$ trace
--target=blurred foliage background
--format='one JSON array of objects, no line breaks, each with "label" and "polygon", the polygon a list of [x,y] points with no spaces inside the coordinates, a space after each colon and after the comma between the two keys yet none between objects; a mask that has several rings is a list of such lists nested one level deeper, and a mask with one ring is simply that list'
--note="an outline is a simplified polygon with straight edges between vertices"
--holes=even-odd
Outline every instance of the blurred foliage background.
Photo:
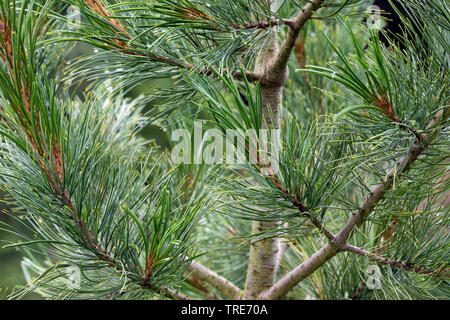
[{"label": "blurred foliage background", "polygon": [[[19,249],[15,247],[4,248],[4,243],[14,243],[18,241],[19,237],[1,228],[0,229],[0,238],[2,242],[0,245],[0,298],[7,293],[19,288],[26,284],[26,279],[21,264],[23,255]],[[0,190],[0,221],[6,223],[19,231],[21,227],[19,224],[4,212],[12,213],[16,215],[24,214],[21,209],[14,206],[12,202],[4,192]],[[168,146],[168,138],[162,128],[150,124],[140,132],[147,138],[155,140],[163,148]],[[156,81],[150,81],[141,85],[128,93],[127,95],[131,97],[136,97],[149,91],[156,87],[163,87],[172,85],[170,79],[164,79]],[[77,44],[72,50],[70,54],[67,58],[67,61],[71,60],[89,53],[94,49],[86,44]],[[70,89],[80,96],[88,89],[89,82],[85,81],[78,86],[73,85]],[[24,299],[42,299],[38,294],[29,294]],[[154,101],[148,104],[147,111],[153,107],[159,101]]]},{"label": "blurred foliage background", "polygon": [[[19,237],[1,228],[0,229],[0,238],[2,241],[0,248],[0,298],[4,292],[10,292],[15,289],[26,284],[26,281],[24,273],[21,267],[21,261],[23,256],[19,249],[14,247],[4,248],[4,242],[9,242],[13,243],[18,241]],[[15,220],[4,213],[7,212],[17,215],[23,214],[20,209],[14,206],[6,194],[2,191],[0,191],[0,221],[4,222],[11,226],[20,230],[21,226]],[[68,59],[72,59],[78,56],[85,54],[90,48],[85,45],[76,45]],[[39,294],[33,294],[26,297],[28,299],[40,299]],[[77,90],[81,92],[86,86],[80,86]]]}]

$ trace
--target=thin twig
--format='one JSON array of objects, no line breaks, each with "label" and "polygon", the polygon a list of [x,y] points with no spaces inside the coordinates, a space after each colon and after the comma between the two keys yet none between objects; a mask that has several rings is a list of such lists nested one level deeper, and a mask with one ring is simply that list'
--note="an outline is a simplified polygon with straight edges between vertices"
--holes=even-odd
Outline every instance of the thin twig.
[{"label": "thin twig", "polygon": [[155,289],[161,294],[171,299],[178,300],[193,300],[193,299],[177,291],[173,290],[169,288],[163,287],[162,287]]},{"label": "thin twig", "polygon": [[390,258],[386,258],[370,252],[362,248],[347,244],[343,244],[341,248],[344,251],[352,252],[362,256],[364,256],[378,263],[391,266],[408,271],[416,272],[417,273],[426,275],[439,277],[442,276],[445,278],[449,278],[450,276],[449,272],[450,268],[448,267],[444,269],[443,268],[447,263],[443,263],[439,268],[435,270],[423,267],[418,266],[412,263],[406,263],[408,262],[394,260]]},{"label": "thin twig", "polygon": [[[120,48],[119,52],[130,55],[145,57],[154,62],[158,62],[183,69],[191,70],[207,76],[214,75],[215,73],[213,69],[206,67],[199,67],[190,63],[182,62],[158,55],[152,54],[145,54],[133,51],[126,43],[116,38],[115,43]],[[119,20],[111,18],[109,14],[98,0],[86,0],[86,4],[92,9],[109,20],[121,33],[131,39],[130,35]],[[276,20],[268,22],[261,22],[241,25],[231,24],[229,25],[234,29],[263,29],[271,27],[284,22],[282,20]],[[248,82],[254,82],[261,81],[261,75],[255,72],[249,71],[243,71]],[[234,75],[234,79],[243,80],[243,75],[241,71],[237,71]],[[190,19],[196,19],[191,12]],[[200,12],[198,16],[199,18],[201,16]]]}]

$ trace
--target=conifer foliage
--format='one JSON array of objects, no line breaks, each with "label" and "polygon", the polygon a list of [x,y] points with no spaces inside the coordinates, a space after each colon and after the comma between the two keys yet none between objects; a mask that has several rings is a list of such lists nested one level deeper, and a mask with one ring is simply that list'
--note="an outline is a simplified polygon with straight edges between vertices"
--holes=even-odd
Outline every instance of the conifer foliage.
[{"label": "conifer foliage", "polygon": [[[4,247],[19,247],[24,257],[21,265],[29,285],[8,295],[14,300],[34,291],[49,299],[308,299],[446,299],[450,298],[448,164],[450,13],[447,1],[433,0],[394,1],[389,8],[401,22],[402,33],[375,28],[368,21],[389,19],[389,12],[377,11],[367,1],[349,0],[62,0],[0,0],[0,186],[21,210],[10,214],[20,226],[19,231],[3,223],[1,228],[22,237],[18,243],[3,243]],[[170,143],[165,148],[141,132],[148,127],[158,128]],[[243,161],[232,161],[228,146],[237,142],[234,149],[243,149]],[[76,58],[69,57],[73,47],[84,44],[91,52]],[[187,146],[182,151],[182,162],[176,156],[182,135]],[[84,93],[77,87],[88,84]]]}]

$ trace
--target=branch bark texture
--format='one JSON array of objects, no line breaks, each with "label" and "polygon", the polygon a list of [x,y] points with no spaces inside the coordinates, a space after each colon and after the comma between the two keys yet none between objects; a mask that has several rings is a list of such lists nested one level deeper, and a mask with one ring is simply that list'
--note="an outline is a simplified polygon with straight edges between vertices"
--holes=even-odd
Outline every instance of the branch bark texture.
[{"label": "branch bark texture", "polygon": [[198,275],[200,279],[208,283],[213,287],[219,291],[228,299],[235,299],[241,296],[241,290],[235,285],[231,282],[222,276],[214,272],[201,264],[197,262],[193,261],[189,267],[189,271],[190,270],[194,272]]}]

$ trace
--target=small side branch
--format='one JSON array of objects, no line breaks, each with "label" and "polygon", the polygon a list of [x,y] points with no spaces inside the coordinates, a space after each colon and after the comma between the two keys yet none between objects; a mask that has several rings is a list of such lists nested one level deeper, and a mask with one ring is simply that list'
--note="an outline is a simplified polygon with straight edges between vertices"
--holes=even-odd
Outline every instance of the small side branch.
[{"label": "small side branch", "polygon": [[245,74],[245,78],[250,82],[259,82],[262,80],[262,76],[260,73],[251,71],[244,71],[244,75],[240,70],[234,74],[234,78],[237,80],[243,80]]},{"label": "small side branch", "polygon": [[444,119],[447,119],[450,113],[450,109],[447,109],[444,114],[444,110],[439,111],[431,122],[427,126],[425,130],[426,131],[430,130],[431,132],[422,134],[421,139],[414,144],[408,155],[404,156],[401,160],[397,162],[396,167],[390,170],[387,175],[387,179],[382,183],[376,186],[374,190],[369,195],[356,213],[354,213],[347,224],[336,236],[337,243],[344,244],[351,235],[355,227],[360,227],[364,222],[380,200],[383,199],[386,193],[393,185],[395,177],[399,178],[401,176],[411,168],[411,166],[423,153],[433,140],[438,132],[438,130],[433,130],[438,123]]},{"label": "small side branch", "polygon": [[308,214],[309,215],[306,215],[314,226],[322,232],[327,238],[330,242],[334,243],[336,239],[334,234],[333,234],[327,229],[325,227],[318,219]]},{"label": "small side branch", "polygon": [[[296,285],[310,275],[342,250],[350,237],[351,237],[355,229],[363,224],[375,207],[384,197],[387,191],[392,187],[394,179],[394,171],[391,169],[386,180],[375,188],[366,199],[359,210],[355,212],[346,224],[335,237],[335,241],[328,243],[304,262],[287,274],[269,289],[258,296],[258,299],[278,299],[284,296]],[[425,130],[430,132],[422,134],[421,142],[417,141],[410,151],[408,155],[404,156],[397,164],[397,178],[401,176],[410,169],[412,163],[418,159],[432,142],[441,128],[435,128],[442,120],[446,120],[450,114],[450,109],[445,110],[447,111],[442,110],[438,112],[434,118],[428,125]]]},{"label": "small side branch", "polygon": [[[213,75],[214,71],[209,68],[201,68],[189,63],[185,63],[158,55],[150,54],[145,54],[135,51],[124,42],[116,38],[115,43],[119,48],[119,52],[130,55],[145,57],[154,62],[158,62],[183,69],[193,70],[203,75]],[[119,20],[111,18],[110,15],[99,0],[86,0],[86,4],[93,10],[110,21],[122,34],[131,39],[131,37]],[[285,23],[285,20],[277,19],[277,20],[266,22],[260,22],[240,25],[234,24],[229,24],[234,29],[266,29],[281,24]],[[249,71],[245,71],[245,76],[249,82],[261,81],[261,75],[255,72]],[[185,8],[189,14],[186,18],[197,20],[206,16],[196,11],[192,11],[187,8]],[[234,77],[238,80],[243,80],[243,75],[240,70],[234,74]],[[0,20],[0,30],[4,29],[3,23]],[[192,13],[197,13],[197,16]]]},{"label": "small side branch", "polygon": [[167,297],[168,298],[175,300],[191,300],[193,299],[189,297],[169,288],[161,287],[155,290],[157,290],[161,294]]},{"label": "small side branch", "polygon": [[276,187],[288,197],[294,207],[297,208],[301,215],[305,217],[310,220],[310,222],[324,234],[330,242],[335,242],[335,235],[325,228],[325,227],[322,223],[318,218],[313,216],[307,212],[308,208],[304,204],[300,202],[298,198],[291,195],[289,191],[284,188],[282,184],[281,184],[276,176],[272,176],[273,181]]},{"label": "small side branch", "polygon": [[268,29],[278,25],[284,24],[285,20],[280,19],[276,19],[268,22],[258,22],[243,24],[236,24],[230,23],[229,26],[234,29],[236,30],[240,30],[242,29],[246,30],[251,29]]},{"label": "small side branch", "polygon": [[439,268],[435,270],[422,267],[418,266],[414,264],[401,261],[397,261],[390,258],[385,258],[370,252],[362,248],[346,244],[342,245],[342,250],[355,253],[359,255],[364,256],[380,264],[389,265],[397,268],[422,274],[432,276],[438,277],[442,276],[445,278],[449,278],[450,267],[444,268],[446,264],[442,264]]},{"label": "small side branch", "polygon": [[[207,13],[200,10],[196,8],[190,8],[181,6],[175,10],[179,13],[182,18],[186,20],[190,20],[192,22],[206,23],[210,24],[203,27],[209,30],[221,32],[229,32],[229,30],[222,28],[217,22],[219,18],[211,16]],[[280,19],[273,19],[275,20],[264,21],[260,21],[248,23],[240,24],[225,22],[224,24],[235,30],[241,30],[258,29],[262,30],[271,28],[278,25],[284,24],[286,20]]]},{"label": "small side branch", "polygon": [[220,291],[227,299],[234,299],[238,298],[241,294],[241,290],[233,283],[222,276],[207,268],[201,264],[197,262],[193,261],[189,267],[190,270],[194,272],[198,275],[200,279],[208,283],[216,289]]}]

